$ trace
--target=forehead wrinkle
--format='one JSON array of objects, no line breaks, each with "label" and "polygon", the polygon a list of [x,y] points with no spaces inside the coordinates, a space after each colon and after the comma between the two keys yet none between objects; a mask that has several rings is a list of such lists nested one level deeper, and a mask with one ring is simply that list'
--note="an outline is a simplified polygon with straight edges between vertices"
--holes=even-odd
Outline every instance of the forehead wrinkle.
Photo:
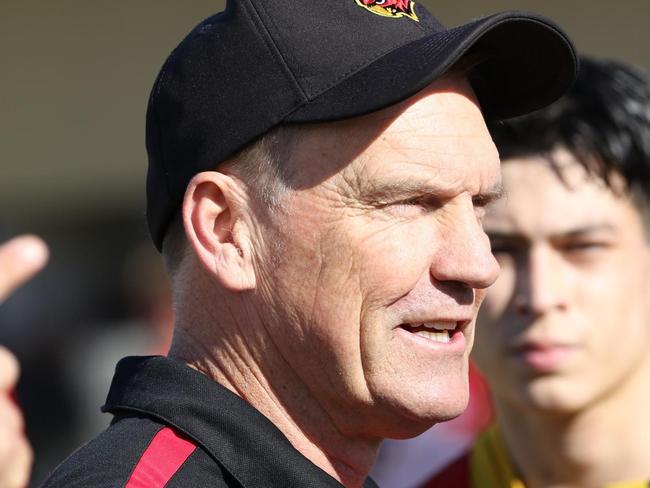
[{"label": "forehead wrinkle", "polygon": [[[396,153],[396,158],[382,169],[378,177],[365,178],[366,193],[377,196],[395,196],[404,195],[408,196],[427,195],[443,198],[450,198],[461,193],[468,193],[482,202],[489,203],[502,197],[504,192],[500,171],[490,177],[489,171],[485,173],[481,170],[488,170],[482,165],[476,167],[476,161],[460,161],[456,154],[443,153],[442,157],[438,157],[439,153],[431,151],[421,150],[421,158],[414,158],[412,154]],[[453,161],[446,156],[453,155]]]},{"label": "forehead wrinkle", "polygon": [[[412,177],[398,177],[388,180],[382,180],[376,181],[368,180],[365,185],[361,186],[361,192],[364,197],[382,200],[426,196],[442,199],[446,199],[451,198],[462,192],[455,184],[453,187],[445,187],[445,183],[435,179],[415,179]],[[479,199],[482,204],[484,199],[486,204],[501,196],[501,187],[499,183],[485,192],[479,192],[473,197]]]},{"label": "forehead wrinkle", "polygon": [[368,155],[364,153],[360,155],[354,162],[335,175],[335,179],[341,185],[340,190],[344,193],[349,196],[359,195],[363,194],[363,190],[373,178],[372,169],[372,165],[368,164]]},{"label": "forehead wrinkle", "polygon": [[[473,195],[483,195],[488,202],[500,198],[502,194],[500,174],[490,176],[492,166],[499,168],[499,159],[493,145],[475,144],[473,140],[484,142],[481,136],[451,138],[444,135],[421,135],[422,139],[426,140],[429,144],[397,145],[392,153],[394,159],[386,169],[398,168],[394,173],[400,173],[399,168],[413,167],[420,173],[419,178],[424,180],[429,173],[431,182],[410,182],[407,175],[392,182],[381,182],[382,192],[402,187],[412,193],[423,192],[433,194],[456,194],[462,192],[467,192]],[[386,138],[382,142],[387,145],[391,144],[391,138]],[[430,145],[431,141],[438,139],[438,143]],[[420,136],[410,138],[415,142]],[[481,190],[489,185],[489,189]]]}]

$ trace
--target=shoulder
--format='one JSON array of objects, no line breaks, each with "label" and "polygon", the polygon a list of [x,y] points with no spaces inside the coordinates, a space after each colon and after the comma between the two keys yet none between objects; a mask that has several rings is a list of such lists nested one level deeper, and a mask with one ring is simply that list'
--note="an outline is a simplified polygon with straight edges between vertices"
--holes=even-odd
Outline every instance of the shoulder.
[{"label": "shoulder", "polygon": [[160,487],[177,488],[182,486],[215,487],[239,486],[201,447],[175,430],[146,417],[124,417],[115,422],[103,433],[76,451],[52,472],[42,488],[120,488],[143,487],[153,488]]}]

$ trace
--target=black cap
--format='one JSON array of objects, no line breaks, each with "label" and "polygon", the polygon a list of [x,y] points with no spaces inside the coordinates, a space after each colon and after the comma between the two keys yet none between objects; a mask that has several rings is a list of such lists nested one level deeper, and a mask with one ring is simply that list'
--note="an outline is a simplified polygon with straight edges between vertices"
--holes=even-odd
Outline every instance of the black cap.
[{"label": "black cap", "polygon": [[447,30],[416,0],[228,0],[226,10],[201,22],[169,56],[155,82],[149,101],[146,132],[149,163],[147,182],[147,220],[153,240],[159,251],[169,222],[181,204],[187,184],[196,173],[211,169],[278,124],[332,121],[362,115],[392,105],[415,94],[444,73],[466,53],[478,51],[481,60],[470,77],[485,115],[494,118],[508,118],[540,109],[560,97],[571,85],[577,73],[577,58],[570,40],[560,28],[540,15],[518,12],[502,12]]}]

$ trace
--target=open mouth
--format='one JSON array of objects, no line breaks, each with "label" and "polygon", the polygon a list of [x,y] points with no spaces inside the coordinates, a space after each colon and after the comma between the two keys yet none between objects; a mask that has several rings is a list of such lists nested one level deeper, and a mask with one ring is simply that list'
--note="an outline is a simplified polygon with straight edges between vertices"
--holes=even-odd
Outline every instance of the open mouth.
[{"label": "open mouth", "polygon": [[459,322],[453,322],[430,322],[401,324],[400,327],[408,332],[439,343],[450,343],[454,335],[460,332]]}]

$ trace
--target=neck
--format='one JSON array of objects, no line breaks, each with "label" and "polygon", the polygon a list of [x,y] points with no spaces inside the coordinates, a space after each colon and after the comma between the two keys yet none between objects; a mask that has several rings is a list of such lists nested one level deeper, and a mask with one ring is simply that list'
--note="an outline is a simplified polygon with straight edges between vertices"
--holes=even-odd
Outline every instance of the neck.
[{"label": "neck", "polygon": [[508,451],[518,472],[529,488],[553,487],[600,488],[614,482],[650,479],[650,467],[647,461],[647,454],[650,450],[650,417],[645,412],[650,399],[650,359],[622,384],[602,398],[576,412],[566,413],[549,412],[533,409],[529,406],[515,405],[508,399],[495,397],[495,406],[499,425]]},{"label": "neck", "polygon": [[[174,340],[169,355],[184,362],[217,382],[242,398],[268,418],[288,439],[296,450],[347,488],[361,487],[373,463],[380,440],[347,435],[339,430],[326,410],[311,393],[310,385],[304,384],[282,358],[270,337],[259,333],[266,330],[265,325],[258,317],[248,315],[244,323],[233,318],[243,314],[224,314],[222,309],[219,314],[208,315],[207,319],[195,316],[181,318],[175,328]],[[213,319],[216,315],[220,318],[218,323]]]}]

